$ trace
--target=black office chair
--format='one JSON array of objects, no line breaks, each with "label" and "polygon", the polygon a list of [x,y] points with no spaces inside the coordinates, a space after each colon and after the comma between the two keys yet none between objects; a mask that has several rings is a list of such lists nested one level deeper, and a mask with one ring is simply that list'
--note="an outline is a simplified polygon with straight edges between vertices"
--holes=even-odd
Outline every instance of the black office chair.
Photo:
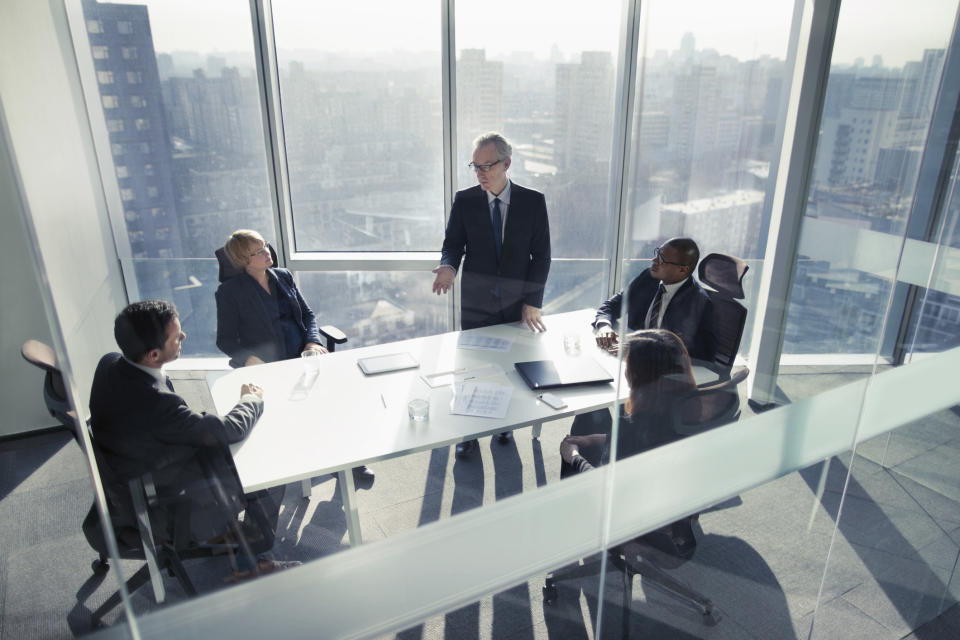
[{"label": "black office chair", "polygon": [[44,402],[51,416],[57,419],[61,425],[75,435],[73,427],[73,413],[68,399],[62,374],[57,364],[54,350],[48,345],[31,338],[22,344],[21,351],[22,358],[45,372],[43,391]]},{"label": "black office chair", "polygon": [[[333,325],[318,326],[318,330],[325,343],[324,345],[328,352],[334,352],[336,345],[346,343],[347,337],[343,332]],[[219,282],[222,282],[238,275],[243,272],[232,265],[223,247],[219,247],[215,252],[219,264],[218,277]],[[277,265],[277,255],[275,249],[269,244],[267,244],[274,265]]]},{"label": "black office chair", "polygon": [[[622,623],[622,638],[629,638],[630,619],[628,615],[632,598],[632,583],[635,576],[640,575],[644,584],[661,590],[698,612],[704,624],[712,627],[717,621],[711,600],[667,573],[666,569],[675,569],[691,559],[696,549],[697,543],[694,526],[699,519],[699,513],[687,516],[658,529],[608,549],[607,556],[609,563],[621,573],[623,578]],[[672,428],[679,439],[736,421],[740,415],[740,403],[737,385],[748,377],[749,369],[743,368],[725,380],[698,386],[696,390],[679,399]],[[594,560],[555,572],[546,578],[543,590],[544,604],[551,605],[557,601],[558,595],[557,583],[598,575],[603,557],[598,555]]]},{"label": "black office chair", "polygon": [[698,276],[701,283],[707,285],[706,291],[712,301],[715,342],[715,356],[713,362],[705,364],[720,374],[722,378],[728,377],[738,353],[746,321],[747,309],[736,300],[744,300],[745,294],[742,285],[743,279],[749,268],[745,261],[733,256],[717,253],[711,253],[699,261]]},{"label": "black office chair", "polygon": [[[181,508],[181,513],[172,515],[189,516],[182,512],[183,507],[160,501],[151,488],[153,483],[149,474],[130,480],[128,485],[133,505],[128,511],[132,516],[123,517],[117,507],[125,498],[115,492],[119,482],[112,474],[91,436],[95,458],[111,512],[111,522],[121,559],[143,560],[145,564],[126,583],[128,593],[133,593],[149,580],[153,583],[155,600],[159,603],[165,599],[162,576],[164,570],[177,579],[184,591],[189,595],[197,593],[182,564],[182,560],[210,556],[220,553],[235,552],[252,553],[245,546],[248,537],[234,535],[232,545],[189,544],[176,524],[184,520],[169,516],[157,517],[161,511]],[[28,340],[21,346],[21,353],[26,361],[45,371],[43,394],[48,411],[67,429],[82,450],[81,426],[68,400],[63,377],[52,347],[36,340]],[[217,499],[217,504],[230,505],[230,511],[236,511],[236,498],[230,499],[227,495],[242,495],[242,487],[228,452],[211,450],[204,453],[200,461]],[[104,575],[109,569],[109,554],[98,511],[94,502],[80,526],[88,543],[98,555],[91,565],[95,575]],[[98,625],[104,615],[121,601],[119,589],[90,617],[94,625]],[[152,511],[154,520],[166,521],[168,529],[158,536],[150,524]],[[234,486],[229,493],[223,486],[223,476]],[[272,530],[268,529],[270,537],[268,548],[272,545]]]},{"label": "black office chair", "polygon": [[[192,598],[197,592],[184,566],[183,561],[227,554],[244,554],[255,567],[257,554],[273,546],[273,530],[255,517],[240,522],[237,516],[246,506],[240,482],[228,450],[224,447],[211,447],[198,450],[197,460],[203,470],[202,486],[185,488],[184,492],[171,496],[160,496],[150,472],[133,478],[126,483],[127,493],[119,492],[120,483],[94,443],[94,449],[109,505],[120,558],[141,560],[145,563],[126,582],[126,589],[131,595],[150,580],[156,603],[162,603],[166,596],[163,573],[175,578],[185,593]],[[193,540],[191,529],[198,491],[202,491],[210,498],[204,501],[204,512],[220,533],[204,541]],[[106,546],[97,512],[93,508],[84,521],[84,532],[90,545],[104,557]],[[93,624],[98,625],[106,613],[121,602],[119,589],[91,614]]]}]

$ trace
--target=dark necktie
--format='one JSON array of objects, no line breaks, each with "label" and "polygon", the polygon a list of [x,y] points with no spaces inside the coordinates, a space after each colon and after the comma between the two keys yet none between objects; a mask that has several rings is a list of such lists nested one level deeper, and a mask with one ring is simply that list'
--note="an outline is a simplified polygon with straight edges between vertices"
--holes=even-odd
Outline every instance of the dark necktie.
[{"label": "dark necktie", "polygon": [[648,316],[648,322],[646,328],[658,328],[658,320],[662,303],[663,296],[665,289],[664,284],[660,282],[657,293],[651,305]]},{"label": "dark necktie", "polygon": [[165,383],[168,389],[172,392],[175,392],[174,387],[172,381],[169,376],[165,376]]},{"label": "dark necktie", "polygon": [[502,217],[500,207],[500,198],[495,198],[492,211],[492,222],[494,233],[496,255],[499,261],[501,256],[502,248]]}]

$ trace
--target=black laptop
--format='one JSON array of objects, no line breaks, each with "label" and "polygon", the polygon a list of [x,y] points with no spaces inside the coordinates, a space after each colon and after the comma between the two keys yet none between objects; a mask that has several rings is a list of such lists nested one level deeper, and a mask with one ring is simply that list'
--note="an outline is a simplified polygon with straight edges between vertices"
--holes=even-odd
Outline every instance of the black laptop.
[{"label": "black laptop", "polygon": [[530,388],[537,390],[579,385],[608,383],[613,381],[613,377],[595,361],[588,357],[579,357],[565,360],[546,360],[522,362],[515,363],[515,368]]}]

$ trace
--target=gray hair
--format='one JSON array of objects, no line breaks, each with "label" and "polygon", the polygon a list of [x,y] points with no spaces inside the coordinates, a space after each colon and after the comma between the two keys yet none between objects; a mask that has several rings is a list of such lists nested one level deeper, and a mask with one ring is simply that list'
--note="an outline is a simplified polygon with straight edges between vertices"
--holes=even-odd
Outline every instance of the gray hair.
[{"label": "gray hair", "polygon": [[488,144],[493,144],[499,160],[503,160],[512,156],[512,146],[499,132],[489,132],[481,135],[474,140],[474,150],[478,149]]}]

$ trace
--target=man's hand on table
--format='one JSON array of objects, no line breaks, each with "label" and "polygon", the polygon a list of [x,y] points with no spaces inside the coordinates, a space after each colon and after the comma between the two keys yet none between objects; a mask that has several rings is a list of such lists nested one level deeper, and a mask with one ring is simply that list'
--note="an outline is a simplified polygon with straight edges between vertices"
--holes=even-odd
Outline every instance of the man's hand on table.
[{"label": "man's hand on table", "polygon": [[255,355],[251,355],[244,361],[244,366],[252,366],[265,363],[264,361]]},{"label": "man's hand on table", "polygon": [[618,345],[618,335],[611,325],[604,324],[598,328],[595,336],[597,345],[611,353],[616,353]]},{"label": "man's hand on table", "polygon": [[524,304],[522,305],[522,321],[531,331],[538,332],[546,331],[546,327],[542,320],[541,311],[539,308]]},{"label": "man's hand on table", "polygon": [[241,397],[245,395],[251,394],[255,395],[262,400],[263,398],[263,389],[257,385],[252,383],[246,383],[241,385]]}]

